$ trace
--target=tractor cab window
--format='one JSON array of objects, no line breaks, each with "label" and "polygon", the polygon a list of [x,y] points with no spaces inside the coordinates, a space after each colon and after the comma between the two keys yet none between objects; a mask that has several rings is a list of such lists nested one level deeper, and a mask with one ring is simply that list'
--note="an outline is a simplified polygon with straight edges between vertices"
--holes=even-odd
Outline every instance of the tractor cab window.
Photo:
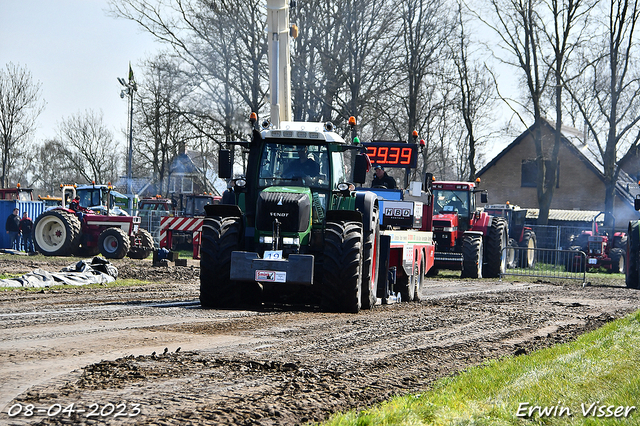
[{"label": "tractor cab window", "polygon": [[99,189],[87,189],[89,190],[78,191],[78,195],[80,198],[80,205],[87,208],[95,206],[106,205],[106,198],[104,201],[102,198],[102,191]]},{"label": "tractor cab window", "polygon": [[327,147],[323,145],[313,145],[270,142],[265,144],[260,164],[259,186],[264,187],[276,185],[302,185],[322,189],[329,189],[329,164]]},{"label": "tractor cab window", "polygon": [[436,189],[434,192],[434,198],[435,208],[438,213],[457,212],[460,217],[468,217],[470,210],[469,191],[460,191]]},{"label": "tractor cab window", "polygon": [[186,204],[185,214],[190,216],[199,215],[205,215],[205,206],[212,204],[212,199],[208,197],[188,197]]}]

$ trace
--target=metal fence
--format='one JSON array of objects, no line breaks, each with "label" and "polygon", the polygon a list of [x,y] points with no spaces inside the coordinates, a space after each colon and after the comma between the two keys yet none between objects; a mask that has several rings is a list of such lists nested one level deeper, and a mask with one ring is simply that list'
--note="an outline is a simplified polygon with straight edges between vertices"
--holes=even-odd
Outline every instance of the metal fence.
[{"label": "metal fence", "polygon": [[590,231],[591,227],[562,226],[540,225],[525,225],[528,227],[532,228],[536,235],[537,241],[537,246],[541,248],[561,250],[567,250],[571,245],[571,241],[574,236],[580,235],[582,231]]},{"label": "metal fence", "polygon": [[154,240],[155,247],[159,247],[160,235],[160,230],[161,218],[167,215],[166,212],[158,212],[151,210],[149,211],[139,212],[141,219],[141,228],[145,229],[150,232]]},{"label": "metal fence", "polygon": [[524,276],[550,279],[581,280],[584,284],[586,281],[586,255],[583,251],[560,249],[552,249],[544,248],[528,249],[524,247],[505,247],[502,254],[507,256],[507,267],[505,272],[500,276]]}]

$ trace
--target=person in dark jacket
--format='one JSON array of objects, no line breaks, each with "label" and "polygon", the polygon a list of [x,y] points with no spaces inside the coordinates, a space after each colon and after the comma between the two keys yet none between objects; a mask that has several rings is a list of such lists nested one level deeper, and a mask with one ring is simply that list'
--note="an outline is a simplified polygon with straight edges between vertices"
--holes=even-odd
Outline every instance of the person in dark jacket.
[{"label": "person in dark jacket", "polygon": [[388,189],[396,189],[396,183],[394,178],[390,176],[385,172],[383,167],[377,164],[374,168],[375,175],[372,182],[372,187],[381,186],[385,187]]},{"label": "person in dark jacket", "polygon": [[19,209],[15,208],[12,213],[7,219],[5,228],[6,232],[9,236],[10,240],[10,244],[9,248],[16,250],[20,249],[19,248],[19,235],[20,231],[19,227],[20,223],[19,213]]},{"label": "person in dark jacket", "polygon": [[20,219],[19,229],[22,235],[22,242],[25,252],[30,253],[36,252],[35,251],[33,240],[33,226],[34,224],[31,218],[28,217],[28,213],[25,211],[23,214],[21,221]]}]

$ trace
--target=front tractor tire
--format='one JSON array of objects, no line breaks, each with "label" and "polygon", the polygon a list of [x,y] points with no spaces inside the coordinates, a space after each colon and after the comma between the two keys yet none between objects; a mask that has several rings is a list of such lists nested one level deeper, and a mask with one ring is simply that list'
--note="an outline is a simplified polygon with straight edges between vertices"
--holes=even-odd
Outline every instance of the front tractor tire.
[{"label": "front tractor tire", "polygon": [[43,213],[36,219],[34,227],[34,240],[37,251],[47,256],[66,256],[71,254],[78,247],[80,234],[81,225],[80,221],[74,214],[61,209],[55,209]]},{"label": "front tractor tire", "polygon": [[610,273],[624,273],[625,269],[625,265],[626,255],[623,249],[619,248],[613,248],[610,255],[611,261],[611,266]]},{"label": "front tractor tire", "polygon": [[462,252],[463,258],[461,278],[482,278],[483,250],[483,242],[482,235],[474,234],[468,234],[463,237]]},{"label": "front tractor tire", "polygon": [[519,265],[522,268],[534,268],[536,261],[537,238],[535,232],[531,230],[525,230],[520,245],[523,249],[520,250]]},{"label": "front tractor tire", "polygon": [[333,312],[348,313],[358,313],[361,307],[362,260],[363,246],[363,227],[361,223],[348,221],[340,221],[336,222],[327,222],[325,237],[325,248],[323,266],[323,278],[321,296],[321,305],[324,310]]},{"label": "front tractor tire", "polygon": [[152,252],[154,248],[154,243],[153,238],[150,232],[144,229],[139,229],[135,235],[131,237],[130,246],[130,250],[127,255],[129,258],[136,259],[146,259]]},{"label": "front tractor tire", "polygon": [[125,232],[119,228],[107,228],[99,235],[98,242],[98,246],[102,255],[108,259],[123,259],[129,251],[130,246],[130,242],[129,238]]},{"label": "front tractor tire", "polygon": [[216,217],[206,217],[203,222],[202,231],[200,273],[200,301],[202,307],[213,308],[233,308],[237,303],[238,289],[236,283],[230,280],[231,253],[240,249],[241,227],[240,218],[232,217],[228,218]]},{"label": "front tractor tire", "polygon": [[498,278],[501,274],[505,272],[507,261],[507,250],[504,249],[508,246],[507,223],[504,218],[498,218],[494,217],[488,230],[488,234],[486,237],[486,244],[484,248],[484,258],[486,263],[483,267],[483,276],[486,278]]}]

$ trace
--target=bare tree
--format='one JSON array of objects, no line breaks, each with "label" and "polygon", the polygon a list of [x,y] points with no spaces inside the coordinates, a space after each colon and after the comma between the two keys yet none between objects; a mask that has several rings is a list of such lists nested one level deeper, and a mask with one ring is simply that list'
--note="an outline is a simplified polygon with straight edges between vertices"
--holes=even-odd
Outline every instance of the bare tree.
[{"label": "bare tree", "polygon": [[[620,171],[618,163],[619,153],[637,149],[640,139],[640,76],[637,59],[638,50],[636,29],[640,15],[638,0],[627,1],[610,0],[601,14],[604,18],[598,27],[604,29],[603,33],[597,35],[599,40],[589,46],[585,51],[582,67],[577,71],[582,78],[567,82],[567,88],[580,111],[602,161],[605,181],[605,212],[613,213],[615,190]],[[613,219],[607,215],[608,224]]]},{"label": "bare tree", "polygon": [[34,184],[49,194],[55,194],[59,189],[60,184],[69,184],[78,182],[85,180],[75,167],[72,161],[73,154],[60,140],[54,139],[45,140],[43,144],[37,147],[32,158],[33,168]]},{"label": "bare tree", "polygon": [[346,62],[341,69],[346,85],[345,90],[346,97],[337,99],[342,108],[342,117],[357,116],[365,113],[361,124],[376,120],[376,114],[372,107],[372,100],[379,96],[387,96],[397,81],[394,77],[394,70],[397,63],[397,56],[398,36],[395,30],[396,15],[393,4],[382,0],[351,0],[347,2],[345,13],[346,17],[345,24],[347,29],[346,46]]},{"label": "bare tree", "polygon": [[476,178],[476,163],[478,159],[477,151],[486,140],[489,133],[487,119],[491,114],[496,105],[493,87],[487,65],[473,60],[469,57],[469,37],[466,31],[466,25],[461,3],[458,9],[458,36],[454,39],[458,42],[451,47],[453,52],[458,52],[452,55],[457,77],[455,84],[459,91],[460,102],[459,111],[466,130],[463,142],[457,151],[465,156],[459,159],[466,165],[460,171],[468,168],[468,179],[473,182]]},{"label": "bare tree", "polygon": [[[490,0],[491,7],[495,24],[488,23],[486,19],[481,19],[490,26],[501,41],[500,47],[507,52],[511,59],[500,59],[505,63],[519,68],[523,73],[523,80],[527,90],[527,104],[520,104],[532,115],[535,125],[532,137],[535,145],[538,175],[537,184],[537,194],[539,209],[538,224],[546,224],[556,184],[562,115],[562,77],[566,78],[565,72],[569,55],[580,39],[573,31],[577,21],[584,16],[588,7],[580,0],[571,0],[561,3],[557,0]],[[556,107],[556,136],[551,146],[545,145],[542,138],[540,123],[546,112],[544,99],[549,88],[549,80],[555,80],[553,103]],[[525,126],[528,120],[521,116],[517,110],[513,108]]]},{"label": "bare tree", "polygon": [[132,20],[169,47],[183,62],[181,70],[191,77],[193,111],[189,111],[201,119],[206,116],[223,129],[226,141],[236,140],[246,121],[239,118],[248,116],[248,110],[259,112],[264,104],[264,93],[266,44],[264,10],[259,0],[232,0],[221,2],[210,0],[110,0],[111,13],[115,16]]},{"label": "bare tree", "polygon": [[8,63],[5,69],[0,69],[0,137],[2,145],[2,174],[0,178],[0,187],[8,187],[11,169],[36,126],[36,120],[44,108],[44,103],[41,99],[40,84],[33,81],[31,74],[27,69]]},{"label": "bare tree", "polygon": [[83,113],[79,113],[63,120],[58,127],[58,138],[69,153],[69,160],[71,165],[87,183],[93,181],[100,183],[115,182],[118,176],[118,147],[110,130],[104,126],[102,112],[98,113],[88,110]]},{"label": "bare tree", "polygon": [[151,175],[159,193],[168,194],[169,186],[168,176],[170,165],[184,143],[191,137],[194,130],[185,118],[182,109],[187,107],[184,103],[190,92],[190,87],[184,76],[180,73],[179,64],[164,55],[160,55],[146,63],[146,78],[140,83],[135,110],[136,142],[134,147],[137,168],[141,171]]},{"label": "bare tree", "polygon": [[437,62],[448,59],[445,55],[446,42],[453,30],[454,26],[450,14],[449,4],[441,0],[430,1],[420,0],[404,0],[400,2],[401,14],[401,36],[404,43],[403,55],[404,56],[401,67],[406,78],[406,96],[401,100],[407,117],[406,139],[410,141],[411,133],[417,129],[419,104],[426,88],[424,84],[427,74],[436,72]]}]

